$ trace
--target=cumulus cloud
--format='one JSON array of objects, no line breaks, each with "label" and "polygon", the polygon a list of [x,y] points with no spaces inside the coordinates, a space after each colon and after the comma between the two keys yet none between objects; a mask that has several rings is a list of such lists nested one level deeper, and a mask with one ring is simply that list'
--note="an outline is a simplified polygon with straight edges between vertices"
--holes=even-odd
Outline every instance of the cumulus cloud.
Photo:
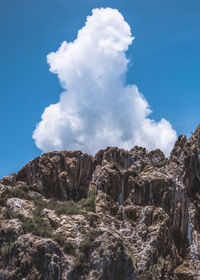
[{"label": "cumulus cloud", "polygon": [[150,150],[160,148],[168,155],[176,138],[176,134],[168,120],[162,119],[158,122],[147,117],[152,113],[147,101],[135,85],[126,85],[125,81],[125,77],[129,61],[126,57],[125,53],[132,42],[134,38],[132,37],[130,27],[124,19],[121,13],[117,10],[109,8],[94,9],[91,16],[88,16],[85,26],[79,30],[76,40],[69,42],[64,41],[56,52],[48,54],[47,59],[51,72],[57,74],[64,91],[61,95],[58,103],[53,104],[46,108],[33,134],[33,137],[38,148],[45,152],[52,150],[74,150],[78,149],[85,152],[94,153],[100,149],[109,146],[118,146],[126,149],[130,149],[135,145],[141,145]]}]

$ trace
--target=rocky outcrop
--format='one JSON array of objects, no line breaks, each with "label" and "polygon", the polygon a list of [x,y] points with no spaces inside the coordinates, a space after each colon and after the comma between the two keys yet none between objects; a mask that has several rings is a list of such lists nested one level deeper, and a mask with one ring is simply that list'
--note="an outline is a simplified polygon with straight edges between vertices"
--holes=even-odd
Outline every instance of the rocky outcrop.
[{"label": "rocky outcrop", "polygon": [[48,279],[61,279],[63,271],[68,264],[59,248],[52,240],[48,239],[42,239],[34,236],[28,235],[21,235],[14,244],[11,251],[9,261],[8,258],[4,264],[3,269],[0,273],[0,279],[41,279],[39,280]]},{"label": "rocky outcrop", "polygon": [[0,257],[0,279],[11,280],[30,280],[35,279],[58,280],[153,280],[183,280],[200,279],[200,125],[188,140],[183,134],[177,140],[169,158],[165,158],[164,154],[159,150],[149,152],[144,148],[136,146],[129,151],[113,147],[101,150],[93,157],[80,151],[70,152],[66,151],[46,153],[28,163],[15,175],[4,177],[0,182],[0,203],[1,211],[0,220],[1,224],[0,239],[1,252]]},{"label": "rocky outcrop", "polygon": [[41,192],[48,197],[55,197],[63,199],[75,199],[77,200],[83,197],[86,197],[88,191],[89,185],[91,178],[93,169],[93,165],[92,156],[82,153],[78,151],[74,152],[62,151],[64,152],[53,152],[47,153],[33,160],[23,167],[19,172],[16,179],[24,181],[33,186],[37,190]]},{"label": "rocky outcrop", "polygon": [[33,202],[27,200],[16,198],[9,198],[7,201],[7,205],[8,209],[9,209],[14,212],[21,213],[19,214],[26,216],[24,217],[28,217],[32,216],[34,210],[34,206]]}]

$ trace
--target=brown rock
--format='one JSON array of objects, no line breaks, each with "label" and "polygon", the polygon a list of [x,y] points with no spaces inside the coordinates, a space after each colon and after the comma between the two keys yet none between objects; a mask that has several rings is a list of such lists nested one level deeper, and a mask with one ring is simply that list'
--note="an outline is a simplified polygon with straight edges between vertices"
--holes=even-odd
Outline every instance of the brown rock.
[{"label": "brown rock", "polygon": [[[113,147],[101,150],[94,157],[80,152],[53,152],[47,153],[33,160],[21,169],[16,177],[4,177],[0,183],[0,197],[7,188],[26,184],[31,185],[36,191],[29,192],[30,202],[20,198],[8,198],[6,207],[13,211],[17,211],[27,217],[34,214],[34,205],[32,199],[36,204],[37,198],[46,202],[40,213],[41,217],[51,229],[51,239],[37,237],[30,234],[23,235],[22,228],[23,221],[14,219],[5,221],[1,215],[1,238],[0,279],[11,280],[25,279],[68,280],[194,280],[200,279],[200,134],[200,125],[189,139],[182,135],[177,140],[169,158],[165,158],[164,154],[159,149],[149,152],[144,148],[136,146],[129,151]],[[48,197],[59,198],[59,202],[56,207],[69,207],[62,201],[73,199],[75,208],[78,212],[62,211],[70,214],[55,215],[60,212],[53,209]],[[92,190],[97,190],[96,197],[92,194]],[[75,248],[75,253],[70,253],[71,247]],[[95,213],[90,211],[94,209],[95,202]],[[57,242],[53,241],[57,235]]]},{"label": "brown rock", "polygon": [[42,155],[42,156],[35,159],[30,162],[21,169],[18,174],[18,180],[26,181],[29,184],[34,186],[38,190],[44,194],[49,197],[55,197],[65,199],[79,199],[86,196],[91,178],[93,169],[92,161],[92,157],[86,154],[84,154],[78,151],[76,152],[70,152],[65,151],[61,152],[50,152]]}]

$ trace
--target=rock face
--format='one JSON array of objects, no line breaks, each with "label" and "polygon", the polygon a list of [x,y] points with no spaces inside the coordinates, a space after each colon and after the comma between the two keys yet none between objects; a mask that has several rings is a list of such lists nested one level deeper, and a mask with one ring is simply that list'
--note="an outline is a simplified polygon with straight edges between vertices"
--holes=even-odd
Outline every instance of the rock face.
[{"label": "rock face", "polygon": [[169,158],[165,158],[164,154],[159,149],[148,153],[145,148],[136,146],[129,151],[111,147],[100,151],[93,157],[80,151],[74,152],[61,151],[47,153],[33,160],[26,165],[15,175],[4,177],[0,182],[1,229],[0,234],[0,279],[5,280],[45,280],[149,280],[183,280],[200,279],[200,125],[189,139],[182,135],[177,140]]},{"label": "rock face", "polygon": [[38,190],[44,194],[49,197],[55,197],[63,199],[79,199],[86,196],[88,191],[89,186],[89,182],[92,176],[93,166],[92,157],[86,154],[79,152],[70,152],[65,151],[61,152],[51,152],[44,155],[35,159],[30,162],[19,171],[18,175],[18,179],[26,182],[34,186]]}]

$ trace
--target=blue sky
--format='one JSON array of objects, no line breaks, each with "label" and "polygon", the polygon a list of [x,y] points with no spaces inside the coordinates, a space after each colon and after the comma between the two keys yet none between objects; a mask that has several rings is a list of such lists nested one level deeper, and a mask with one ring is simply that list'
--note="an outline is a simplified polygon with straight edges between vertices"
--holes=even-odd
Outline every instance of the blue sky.
[{"label": "blue sky", "polygon": [[200,21],[199,17],[200,11],[200,2],[196,0],[129,0],[102,1],[92,0],[37,0],[33,1],[21,0],[0,0],[1,7],[0,12],[0,31],[1,35],[0,54],[1,62],[0,75],[1,79],[0,86],[1,105],[0,116],[0,177],[16,171],[31,159],[42,153],[35,145],[32,135],[36,125],[40,120],[45,107],[57,102],[62,89],[56,76],[49,72],[49,66],[46,60],[46,55],[58,49],[61,43],[65,40],[69,42],[75,40],[78,30],[84,26],[87,15],[90,15],[93,8],[108,7],[118,9],[130,26],[135,39],[127,53],[130,63],[127,75],[127,83],[136,84],[149,103],[153,111],[152,117],[157,121],[164,117],[170,122],[177,133],[190,135],[200,121],[199,113],[200,105],[200,84],[199,80],[200,68]]}]

